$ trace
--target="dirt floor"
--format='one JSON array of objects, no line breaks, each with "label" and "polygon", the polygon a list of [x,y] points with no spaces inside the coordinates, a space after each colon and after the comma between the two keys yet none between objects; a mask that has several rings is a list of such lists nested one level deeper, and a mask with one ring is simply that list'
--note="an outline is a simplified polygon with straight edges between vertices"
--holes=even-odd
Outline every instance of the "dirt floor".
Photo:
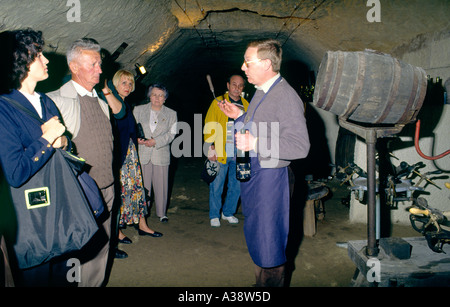
[{"label": "dirt floor", "polygon": [[[184,158],[177,160],[173,167],[174,177],[168,214],[169,222],[164,224],[159,222],[152,207],[148,223],[151,228],[164,234],[161,238],[143,237],[139,236],[134,228],[128,228],[123,231],[134,243],[126,245],[120,243],[119,248],[128,253],[129,257],[125,259],[115,259],[107,287],[250,287],[255,283],[254,272],[254,265],[248,253],[243,232],[244,217],[240,206],[236,215],[241,223],[232,226],[223,220],[221,228],[211,228],[209,222],[208,187],[199,177],[202,159]],[[295,262],[295,268],[290,283],[290,287],[348,287],[355,271],[355,266],[349,257],[345,245],[339,244],[351,240],[367,240],[367,224],[351,224],[348,219],[348,208],[340,200],[348,195],[348,191],[334,179],[326,183],[331,192],[325,202],[325,218],[317,223],[317,234],[312,237],[303,237]],[[392,236],[405,237],[416,237],[420,235],[407,225],[394,225]]]}]

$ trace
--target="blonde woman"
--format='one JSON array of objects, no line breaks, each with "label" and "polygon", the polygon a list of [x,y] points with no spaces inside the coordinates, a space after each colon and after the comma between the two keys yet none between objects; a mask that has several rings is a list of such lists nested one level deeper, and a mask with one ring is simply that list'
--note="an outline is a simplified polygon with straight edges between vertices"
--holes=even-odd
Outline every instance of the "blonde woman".
[{"label": "blonde woman", "polygon": [[120,243],[129,244],[133,242],[120,231],[128,225],[138,225],[138,229],[139,235],[144,236],[160,237],[162,234],[149,228],[146,221],[147,209],[141,170],[137,152],[137,147],[136,122],[130,107],[125,100],[135,88],[134,76],[131,72],[124,70],[119,70],[115,74],[110,84],[103,89],[103,93],[107,100],[116,99],[122,100],[126,107],[126,114],[122,119],[116,120],[117,126],[120,151],[119,157],[120,173],[120,183],[122,203],[120,209],[118,238]]}]

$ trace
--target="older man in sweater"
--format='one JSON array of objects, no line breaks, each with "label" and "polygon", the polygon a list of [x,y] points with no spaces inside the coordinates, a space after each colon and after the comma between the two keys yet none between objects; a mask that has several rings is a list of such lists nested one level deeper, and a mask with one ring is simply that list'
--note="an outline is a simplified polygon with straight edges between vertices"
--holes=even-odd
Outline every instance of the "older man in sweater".
[{"label": "older man in sweater", "polygon": [[85,159],[88,167],[88,172],[96,182],[103,196],[109,215],[102,225],[108,240],[100,240],[96,242],[90,242],[91,245],[85,253],[90,254],[88,259],[82,259],[80,286],[101,286],[104,281],[109,251],[109,247],[111,236],[111,213],[115,195],[113,169],[113,133],[110,118],[110,108],[115,117],[120,117],[124,109],[121,103],[109,105],[98,97],[94,87],[100,81],[101,65],[100,46],[94,39],[84,38],[74,42],[67,52],[67,61],[73,78],[58,90],[47,94],[58,107],[62,116],[67,129],[71,134],[76,154]]}]

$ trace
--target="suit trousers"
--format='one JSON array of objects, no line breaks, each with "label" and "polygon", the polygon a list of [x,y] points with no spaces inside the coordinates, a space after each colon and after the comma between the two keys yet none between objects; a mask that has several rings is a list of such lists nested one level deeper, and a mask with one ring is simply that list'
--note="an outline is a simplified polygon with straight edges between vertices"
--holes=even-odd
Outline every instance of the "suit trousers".
[{"label": "suit trousers", "polygon": [[106,276],[106,270],[109,257],[111,234],[111,215],[115,194],[114,184],[106,188],[100,189],[106,205],[106,209],[108,210],[108,216],[104,221],[99,230],[90,241],[83,249],[81,255],[89,255],[89,259],[85,262],[81,261],[81,279],[78,285],[80,287],[97,287],[102,286]]},{"label": "suit trousers", "polygon": [[151,195],[152,187],[154,192],[154,198],[156,210],[156,215],[160,218],[166,216],[167,208],[168,189],[168,185],[169,165],[165,166],[154,165],[151,161],[146,164],[142,164],[143,182],[144,188],[148,190],[149,195]]},{"label": "suit trousers", "polygon": [[0,237],[0,263],[2,267],[0,267],[0,288],[7,287],[14,287],[14,282],[9,261],[8,254],[8,250],[4,238],[1,234]]}]

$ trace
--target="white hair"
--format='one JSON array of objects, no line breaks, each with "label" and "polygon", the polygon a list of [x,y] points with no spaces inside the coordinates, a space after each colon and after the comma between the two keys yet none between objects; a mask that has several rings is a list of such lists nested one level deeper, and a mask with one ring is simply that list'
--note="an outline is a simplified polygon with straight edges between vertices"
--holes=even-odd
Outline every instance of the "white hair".
[{"label": "white hair", "polygon": [[72,43],[72,44],[69,48],[66,55],[67,59],[67,63],[70,64],[73,60],[73,59],[78,57],[84,49],[85,50],[90,50],[98,52],[100,52],[101,48],[99,44],[95,39],[89,38],[81,38],[83,39],[79,39]]}]

